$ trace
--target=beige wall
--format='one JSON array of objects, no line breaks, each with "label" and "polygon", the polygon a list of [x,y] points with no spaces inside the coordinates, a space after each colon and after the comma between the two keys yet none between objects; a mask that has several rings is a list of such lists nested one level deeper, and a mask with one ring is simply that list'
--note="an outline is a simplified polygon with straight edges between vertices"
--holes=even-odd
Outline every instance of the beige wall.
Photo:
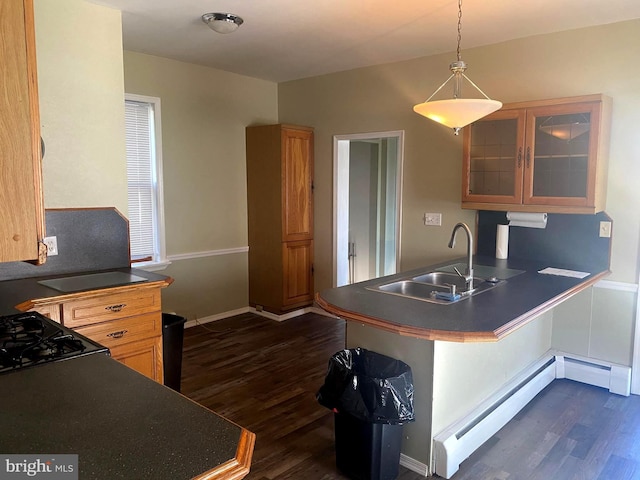
[{"label": "beige wall", "polygon": [[[449,130],[413,113],[412,106],[427,97],[446,78],[448,65],[454,55],[447,54],[279,84],[280,121],[313,125],[316,129],[316,225],[317,287],[331,287],[331,274],[325,265],[331,265],[332,135],[347,133],[405,129],[405,151],[403,205],[403,270],[447,254],[446,237],[457,220],[473,221],[473,213],[460,210],[461,170],[461,137],[454,137]],[[613,110],[607,211],[614,220],[612,263],[613,280],[636,283],[640,217],[629,207],[640,203],[640,193],[632,179],[640,177],[640,145],[634,133],[640,107],[640,91],[637,86],[640,67],[627,60],[640,54],[640,20],[529,38],[463,51],[463,57],[469,65],[468,75],[491,96],[507,102],[599,93],[613,96]],[[424,211],[442,211],[443,228],[428,228],[421,225]]]},{"label": "beige wall", "polygon": [[549,349],[551,345],[552,315],[547,312],[498,342],[478,343],[435,342],[434,358],[433,413],[433,432],[435,436],[452,423],[467,415],[483,401],[499,390],[502,386],[541,358]]},{"label": "beige wall", "polygon": [[88,3],[83,0],[34,0],[41,125],[41,134],[46,144],[46,151],[43,163],[45,208],[114,206],[123,213],[127,213],[127,195],[124,124],[121,15],[119,11]]},{"label": "beige wall", "polygon": [[[448,65],[456,55],[446,54],[289,82],[278,85],[280,121],[314,126],[316,130],[315,193],[315,221],[316,289],[321,290],[332,286],[332,135],[389,130],[405,130],[402,244],[401,270],[405,270],[463,254],[463,241],[453,254],[446,246],[451,229],[457,221],[474,222],[474,212],[460,209],[461,175],[461,137],[453,136],[449,130],[413,113],[412,106],[428,97],[448,74]],[[463,51],[463,58],[469,65],[468,75],[492,97],[508,102],[600,93],[613,97],[607,212],[614,222],[610,280],[633,284],[637,283],[640,221],[636,206],[640,204],[640,190],[636,185],[640,172],[640,145],[635,134],[640,106],[640,65],[628,61],[640,55],[640,20],[528,38]],[[579,305],[575,314],[565,309],[555,313],[556,320],[573,322],[577,334],[585,337],[609,329],[606,347],[598,351],[599,358],[612,361],[627,357],[631,348],[634,316],[628,308],[610,310],[611,295],[601,292],[594,296],[594,304]],[[443,227],[425,227],[422,223],[423,212],[443,212]],[[624,305],[634,304],[635,292],[622,292]],[[579,350],[587,349],[589,345],[581,344]]]},{"label": "beige wall", "polygon": [[557,350],[620,364],[630,366],[632,361],[634,328],[632,321],[635,315],[636,304],[635,295],[628,291],[596,287],[583,292],[565,302],[554,309],[553,346]]},{"label": "beige wall", "polygon": [[[250,124],[277,123],[277,87],[274,83],[159,57],[124,51],[125,91],[131,93],[161,98],[165,219],[167,255],[184,255],[247,247],[247,219],[245,141],[245,127]],[[173,310],[191,320],[248,306],[247,253],[229,255],[202,256],[195,259],[172,260],[173,264],[162,273],[174,277],[175,283],[163,293],[164,310]]]}]

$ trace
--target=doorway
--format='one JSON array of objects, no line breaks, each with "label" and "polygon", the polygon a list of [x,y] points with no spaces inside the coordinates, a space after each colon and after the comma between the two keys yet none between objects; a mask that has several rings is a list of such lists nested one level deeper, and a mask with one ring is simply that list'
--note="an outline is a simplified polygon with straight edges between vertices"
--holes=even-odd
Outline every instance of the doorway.
[{"label": "doorway", "polygon": [[341,286],[396,273],[400,256],[400,234],[403,149],[403,131],[392,131],[334,136],[334,236],[333,240],[334,254],[334,286]]}]

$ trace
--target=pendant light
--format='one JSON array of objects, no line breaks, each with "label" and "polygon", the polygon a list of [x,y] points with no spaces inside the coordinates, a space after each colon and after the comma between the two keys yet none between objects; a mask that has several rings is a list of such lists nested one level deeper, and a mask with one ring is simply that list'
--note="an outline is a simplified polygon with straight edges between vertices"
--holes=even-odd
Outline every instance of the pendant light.
[{"label": "pendant light", "polygon": [[[458,25],[457,48],[457,61],[450,64],[451,76],[423,103],[418,104],[413,107],[414,111],[419,114],[453,129],[455,135],[458,135],[461,128],[501,108],[503,103],[491,99],[472,81],[464,73],[467,67],[466,63],[461,60],[460,46],[461,36],[462,0],[458,0]],[[461,98],[461,94],[463,79],[467,80],[472,86],[486,98],[475,98],[465,99]],[[430,100],[453,78],[454,90],[452,99],[434,101]]]}]

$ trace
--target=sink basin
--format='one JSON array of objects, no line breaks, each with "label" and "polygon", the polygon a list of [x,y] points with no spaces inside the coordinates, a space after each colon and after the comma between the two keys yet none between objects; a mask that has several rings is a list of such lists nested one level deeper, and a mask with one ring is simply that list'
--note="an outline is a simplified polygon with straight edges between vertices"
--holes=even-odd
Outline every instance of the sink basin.
[{"label": "sink basin", "polygon": [[446,304],[456,302],[436,298],[436,292],[449,293],[449,287],[418,282],[411,280],[401,280],[393,282],[379,285],[375,287],[368,287],[369,290],[410,298],[421,300],[433,303]]},{"label": "sink basin", "polygon": [[[466,287],[466,283],[464,279],[454,273],[443,272],[439,271],[431,271],[420,275],[381,284],[375,286],[367,287],[367,290],[409,298],[444,305],[452,304],[472,297],[478,294],[494,288],[499,285],[506,282],[503,280],[487,281],[478,277],[474,277],[474,289],[470,291],[465,291]],[[460,296],[455,300],[450,300],[436,296],[437,292],[450,293],[450,285],[456,285],[456,292]]]},{"label": "sink basin", "polygon": [[[434,285],[444,286],[455,285],[458,294],[466,289],[466,280],[455,274],[437,271],[420,275],[412,278],[414,281]],[[474,288],[476,288],[485,281],[481,278],[473,277],[474,284]]]},{"label": "sink basin", "polygon": [[[475,275],[485,279],[492,278],[496,278],[501,280],[505,280],[524,273],[524,270],[519,270],[502,267],[495,267],[475,264],[473,267]],[[466,263],[457,263],[455,264],[449,265],[436,269],[440,272],[445,272],[454,273],[456,267],[460,272],[464,272],[466,268]]]}]

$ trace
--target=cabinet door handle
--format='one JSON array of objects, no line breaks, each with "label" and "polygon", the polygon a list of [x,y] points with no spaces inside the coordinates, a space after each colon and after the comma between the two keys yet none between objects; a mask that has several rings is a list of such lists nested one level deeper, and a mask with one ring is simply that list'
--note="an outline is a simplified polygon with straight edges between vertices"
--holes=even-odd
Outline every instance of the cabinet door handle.
[{"label": "cabinet door handle", "polygon": [[126,308],[126,304],[114,304],[116,305],[112,305],[105,307],[105,311],[106,310],[113,312],[120,312],[125,306]]},{"label": "cabinet door handle", "polygon": [[107,334],[107,337],[115,338],[118,339],[123,337],[128,331],[129,330],[122,330],[120,331],[114,332]]},{"label": "cabinet door handle", "polygon": [[527,147],[526,160],[526,168],[530,168],[531,154],[531,147],[529,146]]},{"label": "cabinet door handle", "polygon": [[520,168],[521,168],[522,164],[522,147],[519,147],[517,158],[517,167]]}]

